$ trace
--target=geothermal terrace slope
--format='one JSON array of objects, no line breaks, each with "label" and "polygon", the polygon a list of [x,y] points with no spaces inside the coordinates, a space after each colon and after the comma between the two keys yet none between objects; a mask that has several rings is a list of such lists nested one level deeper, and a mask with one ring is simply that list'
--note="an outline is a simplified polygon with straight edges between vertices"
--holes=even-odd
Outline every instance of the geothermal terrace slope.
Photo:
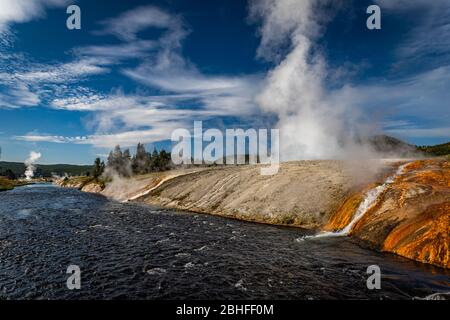
[{"label": "geothermal terrace slope", "polygon": [[300,161],[296,162],[283,163],[278,173],[272,176],[261,176],[259,166],[231,166],[212,169],[177,177],[166,182],[138,200],[150,204],[218,215],[250,221],[314,228],[319,227],[326,223],[354,186],[353,179],[350,170],[344,163],[337,161]]}]

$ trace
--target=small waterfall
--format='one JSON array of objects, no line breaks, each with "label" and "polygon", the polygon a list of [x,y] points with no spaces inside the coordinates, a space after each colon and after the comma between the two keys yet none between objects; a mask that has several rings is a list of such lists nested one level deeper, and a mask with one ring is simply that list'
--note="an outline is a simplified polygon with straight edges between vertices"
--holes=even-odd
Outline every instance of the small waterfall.
[{"label": "small waterfall", "polygon": [[297,242],[312,238],[317,238],[339,236],[344,236],[348,235],[354,226],[365,214],[376,202],[379,197],[388,187],[388,186],[394,182],[396,177],[402,174],[405,167],[408,163],[401,165],[393,175],[387,178],[387,179],[383,184],[376,187],[370,190],[365,194],[364,199],[360,204],[357,209],[351,221],[342,229],[338,231],[334,232],[321,232],[315,235],[303,237],[296,239]]}]

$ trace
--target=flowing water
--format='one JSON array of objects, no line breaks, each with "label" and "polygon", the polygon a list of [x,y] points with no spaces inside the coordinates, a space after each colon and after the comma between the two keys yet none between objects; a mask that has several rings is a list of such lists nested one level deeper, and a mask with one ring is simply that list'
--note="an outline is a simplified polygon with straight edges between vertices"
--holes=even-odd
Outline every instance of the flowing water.
[{"label": "flowing water", "polygon": [[[34,185],[0,193],[0,299],[111,299],[115,298],[144,299],[408,299],[449,291],[450,271],[418,263],[393,255],[368,250],[349,237],[326,237],[310,241],[298,242],[294,240],[312,233],[305,230],[270,226],[243,222],[212,216],[154,208],[132,203],[126,204],[111,201],[101,196],[45,185]],[[369,290],[366,285],[367,267],[376,264],[382,271],[381,290]],[[74,264],[81,268],[81,289],[71,291],[66,288],[67,267]]]},{"label": "flowing water", "polygon": [[347,225],[341,230],[333,232],[320,232],[316,234],[304,236],[297,239],[298,242],[303,241],[309,239],[313,239],[325,237],[345,236],[349,235],[352,229],[356,224],[373,206],[377,201],[380,196],[388,187],[391,184],[395,181],[396,177],[402,174],[404,169],[409,163],[407,163],[398,167],[394,175],[388,177],[384,183],[369,190],[364,196],[364,198],[356,210],[353,217]]}]

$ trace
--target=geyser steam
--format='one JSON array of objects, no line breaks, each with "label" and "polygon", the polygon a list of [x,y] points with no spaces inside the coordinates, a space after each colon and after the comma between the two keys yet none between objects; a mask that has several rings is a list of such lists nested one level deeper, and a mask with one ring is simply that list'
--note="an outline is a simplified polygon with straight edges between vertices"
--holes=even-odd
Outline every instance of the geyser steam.
[{"label": "geyser steam", "polygon": [[36,169],[34,165],[36,161],[38,161],[41,157],[41,153],[33,151],[31,151],[29,157],[25,162],[26,169],[25,174],[26,180],[31,180],[34,176],[35,169]]},{"label": "geyser steam", "polygon": [[283,160],[314,159],[340,159],[364,155],[370,156],[369,148],[358,143],[359,138],[369,135],[361,119],[359,111],[350,103],[342,101],[340,92],[345,90],[346,84],[341,82],[340,88],[332,90],[327,88],[326,84],[333,72],[328,66],[316,43],[322,34],[325,25],[340,8],[341,0],[253,0],[250,6],[250,17],[254,20],[261,22],[260,29],[261,42],[258,51],[258,56],[276,64],[266,78],[264,88],[257,98],[257,102],[263,111],[274,113],[279,117],[277,126],[280,130],[280,154]]}]

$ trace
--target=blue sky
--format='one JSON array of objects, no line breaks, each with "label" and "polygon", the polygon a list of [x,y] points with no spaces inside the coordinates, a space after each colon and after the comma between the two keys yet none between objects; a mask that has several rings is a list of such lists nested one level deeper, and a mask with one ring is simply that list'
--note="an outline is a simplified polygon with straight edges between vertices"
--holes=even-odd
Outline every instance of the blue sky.
[{"label": "blue sky", "polygon": [[[297,149],[311,155],[321,154],[302,143],[306,138],[317,144],[325,127],[341,133],[342,127],[390,134],[416,144],[431,144],[448,142],[450,134],[450,3],[444,0],[390,1],[386,0],[356,1],[349,0],[323,1],[324,7],[311,6],[309,0],[275,2],[271,0],[251,1],[136,1],[0,0],[0,141],[3,161],[24,161],[32,149],[42,153],[41,163],[91,163],[96,156],[106,154],[114,145],[133,146],[140,141],[151,147],[169,147],[170,133],[177,128],[192,128],[193,120],[204,120],[209,127],[279,127],[300,142]],[[382,30],[366,29],[366,6],[376,3],[382,9]],[[66,7],[74,3],[81,7],[82,30],[66,29]],[[288,131],[295,124],[309,130]]]}]

